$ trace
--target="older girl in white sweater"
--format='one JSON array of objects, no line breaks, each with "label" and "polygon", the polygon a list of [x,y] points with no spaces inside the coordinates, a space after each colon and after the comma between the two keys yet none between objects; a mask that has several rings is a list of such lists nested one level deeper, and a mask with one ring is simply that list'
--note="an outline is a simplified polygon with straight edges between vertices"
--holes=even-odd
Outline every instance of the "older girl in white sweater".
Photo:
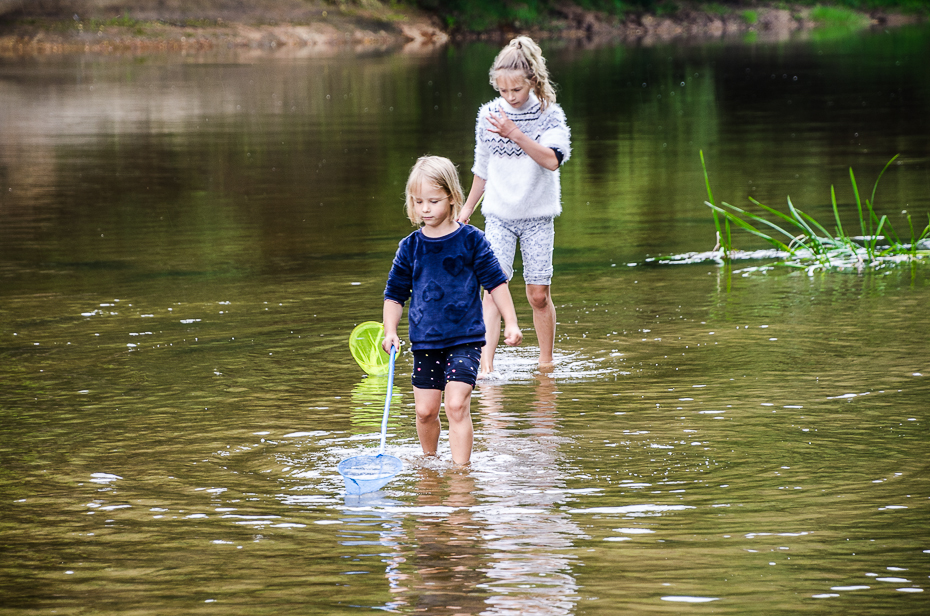
[{"label": "older girl in white sweater", "polygon": [[[556,316],[550,292],[554,235],[554,218],[561,213],[559,168],[571,156],[570,133],[562,109],[555,102],[556,97],[540,48],[531,38],[523,36],[513,39],[497,56],[490,70],[490,83],[501,95],[482,106],[478,111],[473,184],[458,220],[467,223],[483,193],[482,212],[486,221],[485,234],[509,280],[514,276],[513,265],[516,245],[519,240],[524,266],[524,280],[540,348],[539,366],[543,371],[552,367]],[[494,370],[494,355],[500,336],[501,316],[486,293],[484,300],[484,316],[488,339],[482,351],[481,374],[486,375]]]}]

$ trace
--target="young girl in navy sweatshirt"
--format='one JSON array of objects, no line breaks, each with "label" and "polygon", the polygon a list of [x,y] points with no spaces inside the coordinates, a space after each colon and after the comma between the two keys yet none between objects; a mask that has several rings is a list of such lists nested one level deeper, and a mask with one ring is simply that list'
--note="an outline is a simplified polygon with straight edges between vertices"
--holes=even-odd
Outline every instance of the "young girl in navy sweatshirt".
[{"label": "young girl in navy sweatshirt", "polygon": [[465,464],[470,460],[473,440],[473,428],[470,413],[470,399],[476,380],[486,333],[480,291],[482,286],[503,318],[505,343],[518,346],[522,339],[506,277],[482,232],[476,228],[456,221],[464,201],[457,170],[450,160],[441,157],[427,156],[419,159],[410,172],[406,188],[406,215],[418,229],[400,242],[385,288],[383,319],[385,334],[383,349],[401,346],[397,331],[406,301],[410,299],[408,312],[409,334],[414,361],[412,380],[415,402],[417,432],[424,454],[436,455],[441,428],[439,410],[444,395],[450,447],[454,463]]}]

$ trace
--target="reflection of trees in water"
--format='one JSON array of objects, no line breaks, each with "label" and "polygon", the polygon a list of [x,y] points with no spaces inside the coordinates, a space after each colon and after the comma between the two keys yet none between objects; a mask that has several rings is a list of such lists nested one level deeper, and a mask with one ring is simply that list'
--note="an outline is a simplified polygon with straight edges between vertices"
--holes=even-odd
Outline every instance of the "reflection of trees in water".
[{"label": "reflection of trees in water", "polygon": [[480,385],[480,430],[488,450],[500,458],[508,459],[507,474],[478,474],[478,494],[483,504],[493,505],[479,517],[485,518],[484,538],[492,558],[487,569],[490,608],[483,613],[564,614],[572,612],[576,603],[578,586],[571,571],[573,538],[584,536],[571,519],[556,508],[561,502],[563,481],[558,468],[558,446],[563,439],[559,436],[556,412],[556,384],[548,375],[537,375],[538,380],[531,410],[526,416],[513,410],[516,405],[503,403],[503,390],[499,385],[485,384]]}]

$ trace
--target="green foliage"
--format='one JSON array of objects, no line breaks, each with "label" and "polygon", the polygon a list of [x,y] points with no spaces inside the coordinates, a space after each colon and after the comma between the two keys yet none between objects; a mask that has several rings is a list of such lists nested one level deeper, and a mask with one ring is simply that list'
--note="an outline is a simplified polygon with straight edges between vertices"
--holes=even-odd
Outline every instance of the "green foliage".
[{"label": "green foliage", "polygon": [[[448,27],[468,31],[482,31],[507,26],[521,27],[545,24],[548,20],[558,14],[564,3],[554,0],[408,0],[410,4],[438,15]],[[577,0],[571,3],[582,9],[620,16],[632,11],[649,12],[666,15],[678,12],[681,7],[673,0]]]},{"label": "green foliage", "polygon": [[612,15],[621,16],[635,9],[639,4],[630,0],[578,0],[574,3],[581,8],[586,10],[603,12]]},{"label": "green foliage", "polygon": [[655,14],[659,16],[670,16],[679,12],[681,7],[673,0],[664,0],[656,3],[654,10]]},{"label": "green foliage", "polygon": [[829,27],[834,26],[849,28],[859,28],[869,25],[869,17],[863,14],[847,8],[832,6],[817,6],[811,10],[809,18],[820,25]]},{"label": "green foliage", "polygon": [[117,28],[130,29],[134,35],[144,35],[146,31],[145,27],[153,23],[136,19],[124,14],[118,15],[120,16],[104,19],[95,19],[93,18],[82,21],[75,21],[61,22],[71,29],[76,29],[82,32],[93,32],[100,31],[106,28]]},{"label": "green foliage", "polygon": [[758,23],[758,12],[754,10],[744,10],[741,15],[746,23],[752,25]]},{"label": "green foliage", "polygon": [[[463,17],[467,20],[476,19],[484,20],[505,19],[517,14],[538,18],[552,13],[566,3],[556,0],[444,0],[382,0],[382,4],[405,4],[414,5],[443,16],[456,15]],[[776,0],[767,3],[781,8],[804,7],[824,7],[860,11],[881,10],[901,10],[911,12],[930,12],[930,4],[925,0],[794,0],[780,3]],[[676,0],[575,0],[569,3],[586,10],[602,12],[613,15],[622,15],[629,12],[647,12],[663,15],[674,14],[682,8]],[[744,13],[756,13],[755,7],[760,3],[751,0],[690,0],[684,4],[699,10],[716,14],[728,14],[746,6]],[[343,6],[350,4],[361,4],[377,0],[325,0],[327,4]]]},{"label": "green foliage", "polygon": [[422,8],[438,14],[449,28],[461,29],[468,31],[483,31],[509,24],[522,19],[531,23],[535,21],[538,2],[524,3],[499,2],[492,0],[419,0],[415,3]]},{"label": "green foliage", "polygon": [[921,13],[927,13],[930,9],[926,0],[794,0],[791,4],[808,7],[827,6],[843,8],[859,11],[882,10],[890,10]]},{"label": "green foliage", "polygon": [[[807,269],[810,273],[817,269],[842,269],[850,267],[860,270],[867,266],[876,266],[886,261],[915,260],[930,257],[930,250],[918,248],[930,235],[930,223],[917,235],[910,214],[907,218],[910,229],[910,243],[903,243],[892,227],[886,214],[879,216],[874,207],[875,197],[880,179],[897,156],[893,157],[885,166],[874,183],[870,199],[862,200],[854,174],[851,167],[849,173],[855,198],[861,236],[850,236],[843,228],[834,189],[831,185],[831,201],[836,227],[833,233],[812,217],[796,208],[789,197],[787,201],[789,213],[785,214],[750,197],[751,202],[773,217],[777,222],[724,202],[719,206],[714,203],[702,151],[700,155],[708,197],[705,204],[711,208],[718,237],[718,244],[726,261],[732,256],[733,250],[730,224],[766,241],[776,249],[788,255],[783,265]],[[879,245],[879,240],[888,243]]]},{"label": "green foliage", "polygon": [[723,228],[717,213],[718,209],[714,202],[704,159],[703,151],[700,151],[700,156],[708,198],[707,204],[712,208],[712,214],[716,230],[717,244],[723,251],[725,256],[728,255],[731,249],[731,237],[729,223],[729,219],[724,217]]},{"label": "green foliage", "polygon": [[92,19],[86,20],[85,28],[88,30],[96,30],[105,27],[140,28],[146,23],[131,17],[127,13],[116,17],[105,19]]},{"label": "green foliage", "polygon": [[701,6],[703,11],[709,14],[718,15],[726,15],[732,12],[731,8],[716,2],[709,2]]}]

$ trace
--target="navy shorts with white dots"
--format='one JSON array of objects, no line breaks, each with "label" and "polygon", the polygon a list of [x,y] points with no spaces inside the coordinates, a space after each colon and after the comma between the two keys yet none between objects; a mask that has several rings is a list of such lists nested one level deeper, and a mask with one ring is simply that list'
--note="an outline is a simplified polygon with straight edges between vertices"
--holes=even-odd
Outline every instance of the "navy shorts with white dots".
[{"label": "navy shorts with white dots", "polygon": [[413,357],[414,361],[412,379],[413,386],[420,389],[431,389],[444,390],[447,382],[452,381],[464,382],[474,387],[476,383],[480,363],[481,343],[471,343],[440,349],[413,351]]}]

